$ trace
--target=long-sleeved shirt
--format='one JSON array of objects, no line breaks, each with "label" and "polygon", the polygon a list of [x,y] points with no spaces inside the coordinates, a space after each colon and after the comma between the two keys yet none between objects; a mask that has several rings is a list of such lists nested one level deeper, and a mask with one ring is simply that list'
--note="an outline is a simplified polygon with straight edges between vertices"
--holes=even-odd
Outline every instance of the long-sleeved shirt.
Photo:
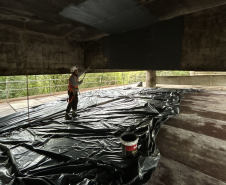
[{"label": "long-sleeved shirt", "polygon": [[68,90],[71,90],[73,93],[74,95],[78,90],[78,86],[82,84],[82,83],[83,82],[79,81],[79,77],[87,71],[83,71],[85,72],[79,72],[78,75],[75,75],[73,72],[69,79],[69,80]]}]

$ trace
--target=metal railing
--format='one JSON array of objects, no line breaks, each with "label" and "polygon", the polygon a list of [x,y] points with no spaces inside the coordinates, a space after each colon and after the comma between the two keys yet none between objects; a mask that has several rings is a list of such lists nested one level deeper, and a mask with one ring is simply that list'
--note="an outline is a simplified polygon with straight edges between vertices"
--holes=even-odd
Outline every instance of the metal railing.
[{"label": "metal railing", "polygon": [[[29,94],[27,94],[27,87],[25,87],[25,84],[27,85],[27,81],[26,80],[12,81],[6,79],[6,81],[1,81],[0,84],[5,84],[5,88],[0,89],[0,95],[1,93],[0,99],[5,99],[8,103],[10,98],[18,97],[22,97],[41,94],[47,94],[51,95],[55,92],[67,91],[68,82],[68,78],[55,79],[49,78],[51,79],[37,80],[28,80],[28,87]],[[145,81],[146,77],[146,75],[134,75],[132,79],[131,77],[124,75],[126,76],[107,76],[107,74],[105,74],[105,76],[101,75],[97,77],[87,77],[84,79],[84,83],[80,86],[80,89],[90,88],[102,86],[101,87],[116,85],[122,85],[136,83],[141,81]],[[32,82],[44,82],[42,86],[29,87]],[[15,88],[15,86],[11,87],[13,83],[17,83],[22,84],[16,86],[22,87],[24,83],[24,87],[22,88]],[[20,91],[22,92],[21,96],[16,95],[15,91]],[[43,92],[39,91],[39,89],[43,89]],[[35,94],[34,92],[33,94],[32,90],[36,90]]]},{"label": "metal railing", "polygon": [[[10,84],[15,83],[27,83],[27,81],[11,81],[7,80],[4,82],[0,82],[0,84],[4,84],[5,83],[6,88],[4,90],[0,90],[0,94],[1,93],[7,92],[5,93],[6,95],[6,99],[8,103],[8,99],[10,99],[10,92],[19,91],[24,91],[28,89],[26,87],[22,88],[10,88]],[[50,94],[51,95],[53,91],[52,92],[52,88],[55,88],[64,86],[66,87],[67,85],[66,84],[60,85],[52,85],[51,82],[53,81],[62,80],[60,79],[48,79],[46,80],[28,80],[28,85],[31,82],[38,82],[42,81],[49,82],[49,85],[47,86],[33,87],[29,87],[28,90],[43,89],[49,89],[47,94]],[[32,93],[31,95],[33,95]],[[1,99],[3,99],[2,97]]]}]

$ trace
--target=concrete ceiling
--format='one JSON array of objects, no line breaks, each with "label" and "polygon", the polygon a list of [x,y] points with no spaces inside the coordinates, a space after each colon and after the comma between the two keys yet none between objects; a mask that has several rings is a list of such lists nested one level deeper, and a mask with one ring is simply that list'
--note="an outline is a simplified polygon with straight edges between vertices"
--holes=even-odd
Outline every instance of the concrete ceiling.
[{"label": "concrete ceiling", "polygon": [[226,4],[226,0],[170,0],[172,1],[166,0],[37,0],[0,0],[0,25],[23,29],[24,29],[24,21],[26,30],[58,37],[66,38],[81,42],[92,40],[98,38],[111,34],[115,34],[145,27],[154,23],[183,15]]}]

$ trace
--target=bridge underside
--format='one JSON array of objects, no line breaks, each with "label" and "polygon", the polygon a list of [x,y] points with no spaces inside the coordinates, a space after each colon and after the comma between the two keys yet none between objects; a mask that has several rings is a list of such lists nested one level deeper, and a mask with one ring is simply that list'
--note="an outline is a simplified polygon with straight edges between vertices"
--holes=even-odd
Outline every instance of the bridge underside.
[{"label": "bridge underside", "polygon": [[[62,0],[58,1],[46,0],[9,0],[0,2],[0,76],[23,75],[56,74],[69,73],[69,68],[74,65],[81,69],[91,66],[90,72],[105,72],[143,70],[177,70],[200,71],[226,71],[226,0],[137,0]],[[181,101],[180,115],[167,121],[159,133],[157,144],[161,152],[162,157],[149,184],[215,184],[226,185],[225,169],[226,165],[225,121],[226,117],[225,110],[225,93],[216,91],[187,94]],[[224,76],[208,76],[206,77],[185,77],[179,79],[175,77],[157,78],[157,83],[171,84],[175,82],[176,84],[203,85],[221,85],[226,82]],[[26,162],[25,168],[30,169]],[[172,102],[166,101],[167,105]]]},{"label": "bridge underside", "polygon": [[36,1],[32,0],[28,2],[24,1],[17,2],[10,0],[11,1],[0,2],[0,76],[14,75],[55,74],[68,73],[71,66],[76,65],[81,69],[91,65],[91,72],[104,72],[138,70],[173,70],[206,71],[226,71],[226,58],[225,54],[226,44],[226,0],[215,2],[206,0],[206,2],[201,1],[188,1],[184,0],[179,3],[175,0],[169,4],[164,0],[160,1],[148,1],[130,0],[122,2],[117,0],[111,1],[95,1],[91,0],[81,1],[73,1],[65,0],[60,3],[47,1]]}]

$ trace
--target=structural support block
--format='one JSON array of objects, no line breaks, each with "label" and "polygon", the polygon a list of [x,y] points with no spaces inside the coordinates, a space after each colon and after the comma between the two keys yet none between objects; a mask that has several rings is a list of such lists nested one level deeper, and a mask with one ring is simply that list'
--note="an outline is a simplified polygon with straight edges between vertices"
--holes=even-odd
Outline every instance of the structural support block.
[{"label": "structural support block", "polygon": [[154,70],[148,70],[146,73],[146,87],[156,87],[156,71]]},{"label": "structural support block", "polygon": [[25,75],[56,74],[61,74],[70,73],[70,67],[75,65],[82,70],[84,67],[84,51],[81,43],[78,43],[73,41],[55,37],[48,37],[44,35],[40,35],[29,32],[17,30],[12,28],[8,28],[0,25],[0,76]]}]

